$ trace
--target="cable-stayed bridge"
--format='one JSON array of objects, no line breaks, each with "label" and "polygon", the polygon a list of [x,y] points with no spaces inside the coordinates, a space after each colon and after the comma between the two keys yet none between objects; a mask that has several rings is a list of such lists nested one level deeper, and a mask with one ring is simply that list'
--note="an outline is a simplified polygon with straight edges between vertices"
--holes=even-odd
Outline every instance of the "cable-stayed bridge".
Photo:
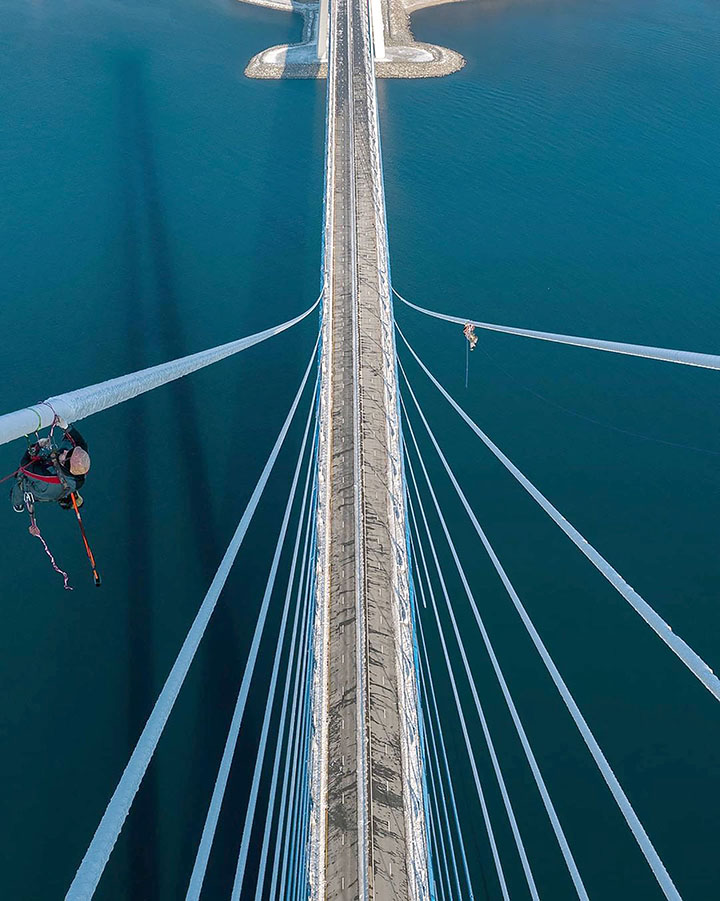
[{"label": "cable-stayed bridge", "polygon": [[[588,898],[582,872],[547,786],[426,460],[428,448],[436,457],[585,745],[648,865],[648,877],[668,899],[681,895],[545,644],[448,459],[413,385],[412,371],[425,378],[478,439],[698,681],[718,700],[720,684],[710,668],[467,414],[397,328],[403,363],[396,352],[369,8],[363,0],[339,0],[330,5],[323,279],[319,300],[294,319],[220,347],[62,395],[0,417],[0,440],[9,441],[63,420],[78,421],[275,337],[320,310],[317,338],[293,402],[232,539],[67,894],[70,899],[92,898],[154,753],[224,585],[294,423],[299,419],[302,437],[247,660],[192,867],[186,898],[200,898],[251,689],[267,696],[241,834],[231,898],[398,899],[511,897],[507,870],[519,860],[527,897],[540,898],[538,882],[500,754],[495,744],[472,665],[472,646],[480,644],[488,657],[576,897]],[[423,308],[396,295],[397,300],[425,316],[521,337],[709,369],[720,369],[718,356],[498,325]],[[484,885],[474,884],[443,723],[457,723],[493,865]],[[479,723],[514,847],[501,847],[468,722]],[[274,648],[270,682],[259,686],[252,681],[262,642]],[[444,542],[464,592],[454,596],[437,547]],[[441,710],[435,685],[440,674],[450,682],[454,710]],[[471,612],[478,633],[464,635],[455,611],[462,605]],[[272,604],[280,614],[277,634],[267,635]],[[282,560],[289,562],[287,582],[278,584]]]}]

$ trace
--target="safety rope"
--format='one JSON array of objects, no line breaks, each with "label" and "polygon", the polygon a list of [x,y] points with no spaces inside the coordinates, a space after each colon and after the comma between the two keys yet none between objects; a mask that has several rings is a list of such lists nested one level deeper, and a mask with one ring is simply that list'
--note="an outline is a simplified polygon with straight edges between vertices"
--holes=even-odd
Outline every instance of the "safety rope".
[{"label": "safety rope", "polygon": [[407,300],[393,288],[393,292],[404,304],[421,313],[440,320],[465,325],[469,324],[481,329],[551,342],[577,346],[597,350],[716,370],[720,370],[720,355],[716,355],[618,342],[539,331],[493,324],[464,317],[451,316],[421,307]]},{"label": "safety rope", "polygon": [[286,418],[236,530],[150,715],[70,887],[65,901],[87,901],[92,898],[168,719],[233,564],[261,498],[293,420],[311,372],[316,363],[318,340],[315,345],[300,385]]},{"label": "safety rope", "polygon": [[503,465],[576,546],[652,629],[665,644],[680,658],[685,665],[716,699],[720,700],[720,682],[710,667],[686,642],[676,635],[668,624],[620,575],[609,563],[554,506],[539,490],[508,458],[452,397],[430,371],[410,345],[398,326],[398,333],[420,367],[451,406]]}]

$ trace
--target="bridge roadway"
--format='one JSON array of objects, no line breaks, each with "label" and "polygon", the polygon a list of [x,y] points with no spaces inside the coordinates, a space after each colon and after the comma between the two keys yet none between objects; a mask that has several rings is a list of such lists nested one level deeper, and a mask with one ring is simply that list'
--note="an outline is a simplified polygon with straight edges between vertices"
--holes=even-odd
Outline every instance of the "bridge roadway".
[{"label": "bridge roadway", "polygon": [[319,610],[324,619],[318,646],[322,658],[316,730],[326,729],[319,742],[319,782],[314,785],[316,816],[312,839],[315,843],[316,872],[311,874],[311,898],[319,900],[421,901],[429,897],[417,725],[416,687],[412,656],[403,507],[383,185],[378,138],[375,86],[367,0],[330,0],[325,223],[323,365],[320,450],[319,543]]}]

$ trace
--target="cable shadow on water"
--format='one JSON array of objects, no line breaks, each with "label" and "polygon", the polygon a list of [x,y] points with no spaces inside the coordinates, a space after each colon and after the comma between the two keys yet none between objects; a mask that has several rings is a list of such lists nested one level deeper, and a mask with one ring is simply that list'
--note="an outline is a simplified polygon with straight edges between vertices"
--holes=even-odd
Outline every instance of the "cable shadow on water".
[{"label": "cable shadow on water", "polygon": [[[201,568],[203,582],[208,584],[216,569],[229,536],[219,528],[212,502],[213,496],[206,442],[202,440],[201,418],[192,384],[183,378],[165,390],[174,408],[175,440],[167,442],[180,450],[173,458],[147,445],[147,424],[141,412],[134,423],[128,461],[130,472],[129,508],[132,512],[129,588],[131,660],[136,660],[137,670],[131,673],[131,716],[134,742],[139,731],[135,710],[146,715],[152,705],[152,648],[149,624],[152,611],[147,608],[147,580],[152,564],[148,550],[151,537],[146,497],[149,486],[145,470],[152,454],[168,469],[168,489],[191,505],[186,518],[191,524],[194,555]],[[158,335],[162,359],[172,359],[190,351],[184,338],[153,143],[142,57],[126,55],[119,63],[122,125],[126,136],[125,185],[127,214],[129,335],[134,369],[148,364],[138,359],[138,349],[147,343],[147,334]],[[188,766],[194,783],[202,786],[201,774],[212,774],[219,751],[218,734],[223,733],[240,674],[235,624],[226,605],[219,603],[204,641],[205,647],[197,663],[203,695],[221,702],[196,713],[198,729],[192,729],[192,758]],[[158,856],[152,851],[157,842],[157,791],[150,767],[135,806],[144,803],[141,811],[136,811],[131,847],[131,883],[134,897],[159,897]],[[188,826],[179,858],[189,866],[206,809],[210,787],[206,793],[178,791],[177,799],[186,809],[174,811]],[[168,881],[175,897],[187,875],[179,873]],[[143,285],[142,261],[147,260],[147,285]]]},{"label": "cable shadow on water", "polygon": [[[152,535],[147,503],[149,489],[146,464],[148,459],[148,397],[141,396],[125,409],[126,427],[131,439],[125,443],[123,455],[127,472],[125,489],[127,549],[127,654],[128,672],[127,711],[128,747],[133,748],[155,699],[153,689],[153,653],[154,643],[152,595],[148,587],[152,569],[150,546]],[[120,131],[126,141],[121,143],[120,171],[123,217],[124,300],[127,317],[127,371],[135,371],[149,364],[145,344],[147,320],[143,283],[140,214],[137,178],[134,164],[134,130],[132,102],[127,90],[126,74],[130,67],[124,59],[119,68],[119,109]],[[126,826],[128,849],[128,893],[134,897],[158,897],[158,790],[156,770],[150,766]]]}]

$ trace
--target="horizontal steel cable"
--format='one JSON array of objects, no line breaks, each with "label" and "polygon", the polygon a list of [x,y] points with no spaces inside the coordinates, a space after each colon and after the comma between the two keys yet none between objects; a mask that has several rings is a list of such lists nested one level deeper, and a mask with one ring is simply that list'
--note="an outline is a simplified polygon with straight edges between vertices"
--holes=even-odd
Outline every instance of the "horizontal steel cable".
[{"label": "horizontal steel cable", "polygon": [[203,351],[86,387],[51,397],[40,403],[0,416],[0,445],[50,425],[55,421],[56,414],[71,423],[97,413],[192,373],[251,347],[287,330],[307,317],[319,305],[320,297],[313,305],[297,317],[258,333]]},{"label": "horizontal steel cable", "polygon": [[715,370],[720,370],[720,355],[716,355],[618,342],[539,331],[494,324],[472,319],[447,315],[421,307],[407,300],[393,289],[393,293],[407,306],[431,317],[445,321],[464,325],[469,323],[477,328],[556,343],[581,347],[596,350]]}]

